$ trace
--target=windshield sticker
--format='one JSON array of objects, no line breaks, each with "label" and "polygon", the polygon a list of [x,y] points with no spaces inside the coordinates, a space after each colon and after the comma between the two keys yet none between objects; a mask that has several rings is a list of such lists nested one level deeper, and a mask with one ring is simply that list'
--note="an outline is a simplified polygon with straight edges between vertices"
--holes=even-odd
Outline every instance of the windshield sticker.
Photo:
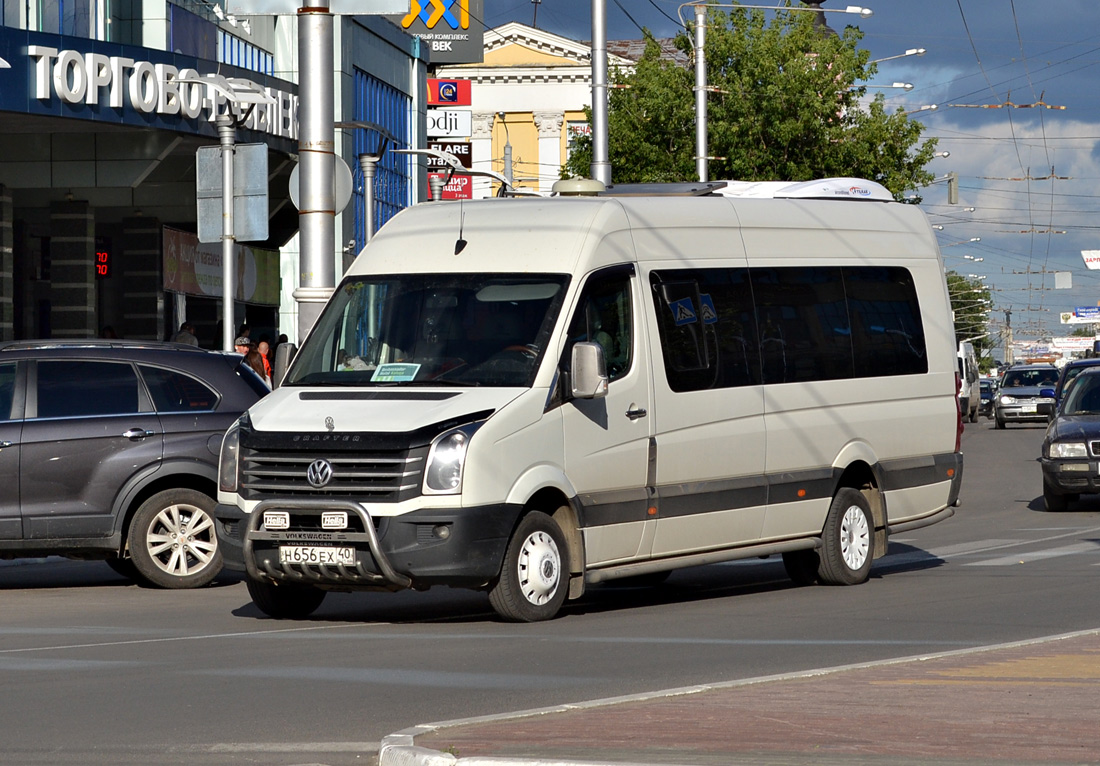
[{"label": "windshield sticker", "polygon": [[673,314],[675,326],[679,326],[693,323],[697,321],[697,316],[690,298],[685,298],[672,302],[669,306]]},{"label": "windshield sticker", "polygon": [[371,378],[371,382],[406,382],[414,380],[421,366],[420,364],[400,363],[387,363],[381,365],[376,369]]},{"label": "windshield sticker", "polygon": [[701,307],[700,314],[704,324],[713,324],[718,322],[718,316],[712,298],[709,294],[701,294],[700,299]]}]

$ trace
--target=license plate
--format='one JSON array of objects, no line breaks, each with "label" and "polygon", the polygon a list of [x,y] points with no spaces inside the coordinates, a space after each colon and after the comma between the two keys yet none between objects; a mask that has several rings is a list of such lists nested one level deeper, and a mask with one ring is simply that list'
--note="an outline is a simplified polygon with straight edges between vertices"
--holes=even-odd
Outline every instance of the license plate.
[{"label": "license plate", "polygon": [[1036,412],[1036,403],[1032,402],[1026,402],[1021,405],[1021,412]]},{"label": "license plate", "polygon": [[355,550],[351,547],[303,546],[279,546],[279,558],[281,563],[323,565],[354,565],[356,561]]}]

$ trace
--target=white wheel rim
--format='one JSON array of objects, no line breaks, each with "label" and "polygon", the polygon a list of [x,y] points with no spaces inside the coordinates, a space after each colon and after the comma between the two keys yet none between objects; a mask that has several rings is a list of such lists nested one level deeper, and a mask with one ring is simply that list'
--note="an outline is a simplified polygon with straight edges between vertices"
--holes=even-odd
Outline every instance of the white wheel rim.
[{"label": "white wheel rim", "polygon": [[550,602],[557,591],[560,580],[561,558],[557,545],[549,534],[539,531],[528,536],[521,547],[517,563],[518,578],[521,591],[528,602],[540,606]]},{"label": "white wheel rim", "polygon": [[870,547],[870,532],[866,515],[858,505],[852,505],[845,512],[841,522],[840,535],[840,544],[841,554],[846,565],[855,572],[861,569],[866,562]]},{"label": "white wheel rim", "polygon": [[147,533],[145,543],[147,552],[156,566],[169,575],[180,577],[195,574],[208,566],[216,553],[217,544],[213,520],[202,508],[188,504],[172,504],[161,510],[154,518]]}]

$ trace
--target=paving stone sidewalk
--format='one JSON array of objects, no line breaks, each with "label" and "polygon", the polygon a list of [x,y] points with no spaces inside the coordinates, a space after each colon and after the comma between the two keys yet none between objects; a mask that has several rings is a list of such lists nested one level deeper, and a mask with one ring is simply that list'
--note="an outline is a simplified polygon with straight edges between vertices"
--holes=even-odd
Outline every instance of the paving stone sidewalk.
[{"label": "paving stone sidewalk", "polygon": [[440,724],[426,730],[413,729],[415,745],[444,756],[438,763],[553,763],[658,764],[706,766],[713,764],[824,764],[917,764],[1044,764],[1100,764],[1100,631],[1087,631],[1054,638],[908,659],[701,687],[498,717]]}]

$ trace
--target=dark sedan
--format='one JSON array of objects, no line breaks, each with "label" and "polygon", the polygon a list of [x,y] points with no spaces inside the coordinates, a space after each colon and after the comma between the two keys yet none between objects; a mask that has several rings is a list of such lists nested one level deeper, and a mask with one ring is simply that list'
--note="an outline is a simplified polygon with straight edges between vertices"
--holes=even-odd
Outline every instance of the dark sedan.
[{"label": "dark sedan", "polygon": [[1046,511],[1065,511],[1069,502],[1079,499],[1080,495],[1100,493],[1100,367],[1083,370],[1068,387],[1048,427],[1042,447],[1043,493]]}]

